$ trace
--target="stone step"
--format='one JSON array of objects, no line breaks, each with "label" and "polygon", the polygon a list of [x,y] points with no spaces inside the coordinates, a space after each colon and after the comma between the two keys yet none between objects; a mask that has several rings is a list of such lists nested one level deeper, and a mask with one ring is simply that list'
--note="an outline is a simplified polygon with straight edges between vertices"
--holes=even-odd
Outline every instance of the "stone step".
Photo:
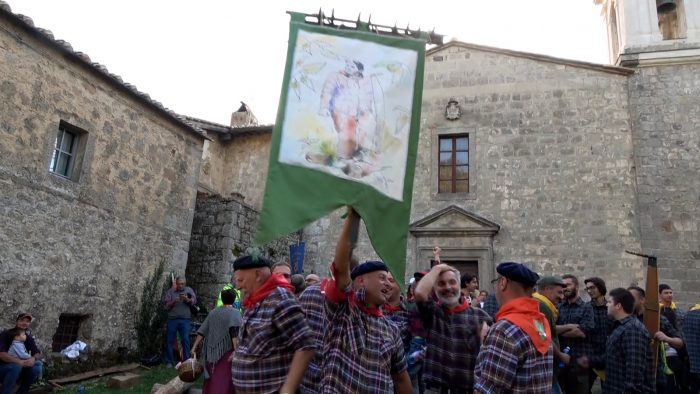
[{"label": "stone step", "polygon": [[132,373],[127,373],[119,375],[113,376],[108,379],[106,383],[106,387],[111,388],[116,388],[120,389],[132,387],[138,384],[140,380],[140,376],[136,374]]}]

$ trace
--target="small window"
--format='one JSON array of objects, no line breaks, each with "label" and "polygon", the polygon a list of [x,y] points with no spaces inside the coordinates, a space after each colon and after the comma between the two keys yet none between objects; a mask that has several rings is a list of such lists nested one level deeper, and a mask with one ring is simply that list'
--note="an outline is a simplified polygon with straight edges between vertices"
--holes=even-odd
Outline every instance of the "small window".
[{"label": "small window", "polygon": [[84,320],[84,316],[71,314],[61,314],[59,317],[59,325],[53,337],[52,346],[52,352],[59,352],[77,340],[82,320]]},{"label": "small window", "polygon": [[83,138],[87,135],[84,131],[75,128],[61,121],[58,131],[51,160],[49,167],[49,171],[55,174],[69,179],[76,180],[79,172],[80,162],[80,155],[83,150],[84,144]]},{"label": "small window", "polygon": [[438,186],[438,193],[469,193],[469,139],[468,135],[461,135],[459,136],[450,136],[440,137],[439,142]]}]

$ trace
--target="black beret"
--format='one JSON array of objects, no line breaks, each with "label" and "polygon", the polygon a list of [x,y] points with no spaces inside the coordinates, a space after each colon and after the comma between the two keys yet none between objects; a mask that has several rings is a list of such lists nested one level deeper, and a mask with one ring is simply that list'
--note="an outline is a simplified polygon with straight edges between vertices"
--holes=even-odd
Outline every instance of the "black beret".
[{"label": "black beret", "polygon": [[368,261],[361,264],[351,271],[351,279],[353,280],[360,276],[371,272],[378,271],[383,271],[388,272],[388,268],[383,262],[379,261]]},{"label": "black beret", "polygon": [[499,274],[508,279],[522,284],[528,287],[533,287],[539,279],[539,275],[531,270],[523,264],[515,262],[504,262],[497,266],[496,270]]},{"label": "black beret", "polygon": [[261,268],[266,267],[270,268],[272,264],[270,261],[261,256],[254,257],[249,255],[245,255],[238,258],[233,262],[233,270],[235,271],[241,269]]}]

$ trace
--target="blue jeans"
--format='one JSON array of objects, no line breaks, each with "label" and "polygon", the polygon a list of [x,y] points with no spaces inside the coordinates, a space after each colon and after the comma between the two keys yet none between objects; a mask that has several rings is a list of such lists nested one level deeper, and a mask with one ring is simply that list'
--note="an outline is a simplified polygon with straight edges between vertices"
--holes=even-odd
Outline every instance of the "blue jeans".
[{"label": "blue jeans", "polygon": [[183,356],[185,359],[189,359],[190,347],[190,329],[191,325],[189,319],[169,319],[167,322],[166,341],[167,339],[166,350],[166,362],[170,364],[175,364],[173,357],[173,343],[177,334],[179,334],[183,351]]},{"label": "blue jeans", "polygon": [[30,387],[38,378],[42,372],[42,365],[40,362],[36,362],[33,367],[22,367],[21,365],[12,363],[4,363],[0,364],[0,382],[2,382],[2,387],[0,390],[0,394],[9,394],[16,384],[20,382],[20,387],[16,394],[25,394],[29,391]]}]

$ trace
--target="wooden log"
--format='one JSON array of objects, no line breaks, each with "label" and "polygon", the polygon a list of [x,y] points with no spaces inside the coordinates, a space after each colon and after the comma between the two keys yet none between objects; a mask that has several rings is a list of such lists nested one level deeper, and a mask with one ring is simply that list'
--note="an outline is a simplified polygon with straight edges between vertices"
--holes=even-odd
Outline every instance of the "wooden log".
[{"label": "wooden log", "polygon": [[64,378],[49,380],[48,382],[53,385],[59,385],[68,383],[72,383],[84,380],[93,378],[116,373],[129,371],[138,368],[140,364],[134,363],[130,364],[122,365],[106,368],[102,368],[95,370],[79,374]]},{"label": "wooden log", "polygon": [[186,392],[194,384],[185,382],[179,379],[179,377],[175,377],[166,384],[165,385],[157,384],[154,385],[151,391],[151,394],[182,394]]}]

